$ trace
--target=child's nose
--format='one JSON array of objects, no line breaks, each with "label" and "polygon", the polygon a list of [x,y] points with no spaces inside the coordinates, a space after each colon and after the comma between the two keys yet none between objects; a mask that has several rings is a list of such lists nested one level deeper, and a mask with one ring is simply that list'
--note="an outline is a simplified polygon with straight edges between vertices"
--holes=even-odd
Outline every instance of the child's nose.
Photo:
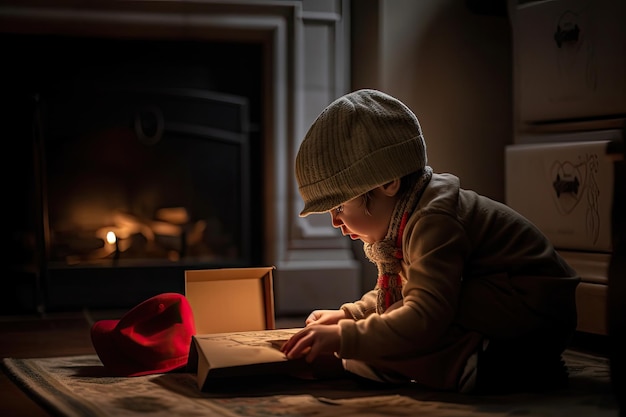
[{"label": "child's nose", "polygon": [[336,228],[339,228],[342,224],[341,220],[339,219],[335,213],[335,211],[334,210],[330,212],[332,226]]}]

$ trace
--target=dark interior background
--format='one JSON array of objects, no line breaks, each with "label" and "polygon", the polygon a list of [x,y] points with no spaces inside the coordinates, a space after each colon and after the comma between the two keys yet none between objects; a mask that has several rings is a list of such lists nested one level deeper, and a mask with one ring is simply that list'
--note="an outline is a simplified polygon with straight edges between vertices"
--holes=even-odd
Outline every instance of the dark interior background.
[{"label": "dark interior background", "polygon": [[[262,167],[261,109],[262,97],[262,46],[258,44],[148,39],[142,40],[3,34],[0,39],[4,59],[0,103],[7,149],[5,167],[6,198],[9,274],[4,274],[0,285],[6,301],[0,308],[0,313],[9,314],[46,310],[129,307],[158,292],[184,290],[183,269],[209,267],[256,266],[262,263],[262,204],[250,204],[261,201]],[[184,201],[193,207],[195,219],[220,218],[235,228],[244,223],[246,230],[233,232],[237,237],[223,243],[224,254],[208,260],[170,260],[166,254],[136,257],[131,261],[121,256],[117,265],[109,262],[73,265],[60,261],[66,255],[51,237],[68,214],[64,209],[64,199],[81,198],[89,191],[103,202],[116,200],[115,190],[121,184],[132,193],[158,190],[160,195],[135,196],[136,206],[147,200],[158,200],[161,207]],[[209,142],[197,136],[202,133],[208,104],[213,126],[222,122],[225,131],[237,115],[232,108],[220,112],[210,107],[214,102],[186,97],[159,95],[162,105],[178,112],[176,119],[199,128],[197,132],[177,132],[149,151],[136,144],[131,148],[115,141],[124,135],[88,135],[84,132],[107,128],[131,129],[123,115],[125,106],[131,106],[138,93],[156,90],[214,93],[245,98],[248,120],[242,122],[247,129],[246,158],[238,160],[239,148],[226,140]],[[146,159],[151,167],[136,165],[138,157]],[[217,171],[224,174],[213,178],[197,178]],[[240,179],[248,186],[244,191],[237,186]],[[151,131],[150,120],[147,116],[145,129]]]}]

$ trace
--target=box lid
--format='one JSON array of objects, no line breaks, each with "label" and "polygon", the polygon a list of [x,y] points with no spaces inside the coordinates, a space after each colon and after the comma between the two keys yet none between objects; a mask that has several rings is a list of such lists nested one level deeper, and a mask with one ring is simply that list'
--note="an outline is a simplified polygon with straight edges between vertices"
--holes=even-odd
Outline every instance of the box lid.
[{"label": "box lid", "polygon": [[273,285],[273,278],[272,273],[275,267],[260,267],[256,268],[227,268],[196,270],[185,270],[185,295],[189,302],[193,311],[197,334],[275,329],[275,321]]}]

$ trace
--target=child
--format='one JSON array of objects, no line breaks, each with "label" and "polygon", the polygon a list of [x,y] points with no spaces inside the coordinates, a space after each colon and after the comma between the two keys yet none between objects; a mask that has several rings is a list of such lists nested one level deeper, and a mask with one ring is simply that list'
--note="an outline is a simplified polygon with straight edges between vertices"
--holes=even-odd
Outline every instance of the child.
[{"label": "child", "polygon": [[559,388],[567,383],[567,372],[561,356],[577,325],[575,290],[579,280],[575,272],[557,253],[549,241],[533,224],[505,205],[461,188],[459,179],[451,174],[435,174],[427,164],[426,148],[420,125],[414,113],[397,99],[376,90],[359,90],[339,98],[325,109],[311,126],[298,151],[295,170],[300,192],[305,204],[300,216],[329,212],[333,226],[352,239],[363,241],[366,256],[377,265],[379,275],[375,288],[353,303],[346,303],[338,310],[315,310],[306,318],[306,326],[283,346],[287,358],[305,357],[309,362],[325,352],[342,358],[345,369],[366,378],[391,383],[414,382],[434,389],[480,393]]}]

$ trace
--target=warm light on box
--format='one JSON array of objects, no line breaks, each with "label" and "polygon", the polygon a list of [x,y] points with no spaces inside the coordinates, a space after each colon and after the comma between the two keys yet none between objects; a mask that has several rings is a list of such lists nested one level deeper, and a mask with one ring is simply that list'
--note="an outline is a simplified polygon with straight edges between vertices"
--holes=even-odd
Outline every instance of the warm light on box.
[{"label": "warm light on box", "polygon": [[544,232],[558,249],[588,250],[602,252],[611,252],[611,216],[614,175],[613,161],[607,151],[610,141],[575,142],[511,145],[506,148],[506,203],[531,221]]},{"label": "warm light on box", "polygon": [[275,267],[262,267],[258,268],[227,268],[196,270],[185,270],[185,295],[193,311],[197,334],[202,334],[275,329],[273,282],[272,272]]}]

